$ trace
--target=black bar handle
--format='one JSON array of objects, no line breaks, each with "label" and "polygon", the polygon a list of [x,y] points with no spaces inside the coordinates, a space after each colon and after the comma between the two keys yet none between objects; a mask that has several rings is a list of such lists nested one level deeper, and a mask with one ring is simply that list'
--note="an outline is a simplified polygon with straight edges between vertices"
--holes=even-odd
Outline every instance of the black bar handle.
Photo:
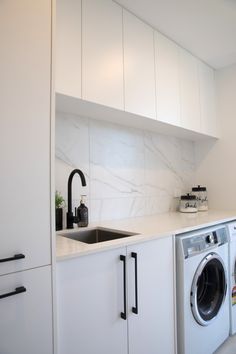
[{"label": "black bar handle", "polygon": [[23,254],[16,254],[12,257],[0,259],[0,263],[11,261],[13,261],[25,258],[25,255]]},{"label": "black bar handle", "polygon": [[15,291],[7,293],[0,295],[0,299],[1,299],[15,295],[25,292],[26,292],[26,288],[23,286],[15,288]]},{"label": "black bar handle", "polygon": [[135,305],[136,306],[132,307],[132,311],[133,313],[138,314],[138,282],[137,265],[137,253],[133,252],[131,254],[132,259],[133,257],[135,261]]},{"label": "black bar handle", "polygon": [[126,307],[127,309],[126,302],[127,304],[126,297],[126,256],[122,255],[120,255],[120,259],[123,263],[123,288],[124,304],[124,312],[120,312],[122,313],[120,315],[122,319],[127,320],[127,316]]}]

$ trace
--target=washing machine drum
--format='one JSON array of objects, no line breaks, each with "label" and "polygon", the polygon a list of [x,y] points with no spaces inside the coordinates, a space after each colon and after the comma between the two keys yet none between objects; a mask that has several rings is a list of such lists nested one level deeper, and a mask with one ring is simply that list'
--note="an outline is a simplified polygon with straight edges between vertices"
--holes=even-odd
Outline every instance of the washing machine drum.
[{"label": "washing machine drum", "polygon": [[205,326],[209,325],[216,317],[222,306],[224,302],[227,288],[227,280],[226,273],[223,261],[219,255],[215,253],[210,253],[202,260],[194,276],[192,284],[191,293],[191,297],[190,301],[193,315],[195,319],[200,325]]}]

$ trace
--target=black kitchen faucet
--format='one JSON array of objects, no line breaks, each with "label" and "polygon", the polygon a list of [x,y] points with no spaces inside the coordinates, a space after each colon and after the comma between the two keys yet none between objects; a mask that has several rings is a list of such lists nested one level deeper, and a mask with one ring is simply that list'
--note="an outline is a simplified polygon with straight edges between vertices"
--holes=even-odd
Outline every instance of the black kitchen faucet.
[{"label": "black kitchen faucet", "polygon": [[74,169],[70,174],[68,180],[68,203],[67,222],[67,229],[71,229],[75,226],[72,224],[77,222],[77,218],[76,214],[74,217],[72,210],[72,181],[75,174],[78,173],[80,177],[82,186],[86,186],[86,180],[84,175],[82,171],[78,169]]}]

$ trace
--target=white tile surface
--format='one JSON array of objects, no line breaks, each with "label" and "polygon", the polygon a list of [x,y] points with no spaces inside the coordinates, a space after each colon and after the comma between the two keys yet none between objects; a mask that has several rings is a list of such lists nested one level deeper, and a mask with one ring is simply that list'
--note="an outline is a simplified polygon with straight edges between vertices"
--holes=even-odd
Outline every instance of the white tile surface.
[{"label": "white tile surface", "polygon": [[73,183],[73,196],[75,205],[81,194],[88,194],[88,199],[90,221],[95,221],[111,219],[117,219],[161,213],[176,210],[176,201],[174,197],[176,191],[184,193],[192,187],[195,168],[194,146],[192,142],[154,133],[110,123],[94,120],[60,112],[57,112],[56,123],[56,174],[55,179],[56,189],[62,192],[65,199],[67,198],[67,182],[69,174],[73,168],[80,168],[85,174],[88,186],[84,189],[76,179]]}]

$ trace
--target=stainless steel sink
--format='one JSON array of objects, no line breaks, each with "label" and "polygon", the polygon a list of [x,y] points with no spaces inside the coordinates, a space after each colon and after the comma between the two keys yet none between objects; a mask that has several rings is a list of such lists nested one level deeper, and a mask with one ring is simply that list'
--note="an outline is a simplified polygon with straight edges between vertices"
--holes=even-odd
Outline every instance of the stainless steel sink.
[{"label": "stainless steel sink", "polygon": [[66,233],[61,232],[57,233],[61,236],[65,237],[82,242],[86,243],[91,244],[108,241],[123,238],[133,236],[138,234],[132,233],[122,232],[114,230],[107,229],[101,228],[96,228],[94,229],[82,230],[71,232],[64,232]]}]

